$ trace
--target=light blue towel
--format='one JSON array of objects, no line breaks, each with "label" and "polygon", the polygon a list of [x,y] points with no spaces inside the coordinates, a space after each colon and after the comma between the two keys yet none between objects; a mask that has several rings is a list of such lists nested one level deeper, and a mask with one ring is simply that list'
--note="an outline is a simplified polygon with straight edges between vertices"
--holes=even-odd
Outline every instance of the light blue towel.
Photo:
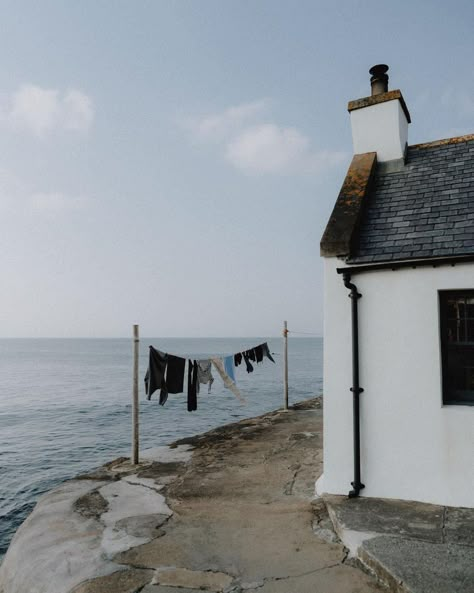
[{"label": "light blue towel", "polygon": [[224,368],[226,373],[233,382],[236,383],[235,378],[235,371],[234,356],[232,355],[223,358]]}]

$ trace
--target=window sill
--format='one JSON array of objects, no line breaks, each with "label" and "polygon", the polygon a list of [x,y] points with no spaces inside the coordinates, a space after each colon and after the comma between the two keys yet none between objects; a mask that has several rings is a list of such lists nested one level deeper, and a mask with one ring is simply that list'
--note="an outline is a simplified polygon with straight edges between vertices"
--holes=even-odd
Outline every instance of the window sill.
[{"label": "window sill", "polygon": [[443,408],[441,409],[458,409],[463,408],[461,409],[469,408],[473,408],[474,410],[474,402],[455,402],[451,403],[443,403],[441,407]]}]

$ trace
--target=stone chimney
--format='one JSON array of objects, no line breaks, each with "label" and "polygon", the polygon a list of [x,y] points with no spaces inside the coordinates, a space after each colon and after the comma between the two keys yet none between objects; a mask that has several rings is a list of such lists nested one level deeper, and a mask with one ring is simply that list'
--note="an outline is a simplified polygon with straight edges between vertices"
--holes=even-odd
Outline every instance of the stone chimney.
[{"label": "stone chimney", "polygon": [[354,154],[361,154],[376,151],[378,163],[403,160],[405,157],[408,138],[408,125],[411,121],[409,113],[402,95],[399,90],[388,91],[388,65],[381,64],[374,66],[370,69],[371,96],[349,102],[348,107],[351,120]]}]

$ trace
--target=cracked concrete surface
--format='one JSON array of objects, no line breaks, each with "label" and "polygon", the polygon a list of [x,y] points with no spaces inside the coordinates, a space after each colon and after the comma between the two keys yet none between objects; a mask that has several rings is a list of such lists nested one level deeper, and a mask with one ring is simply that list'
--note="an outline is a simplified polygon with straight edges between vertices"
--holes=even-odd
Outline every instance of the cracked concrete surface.
[{"label": "cracked concrete surface", "polygon": [[209,571],[194,571],[184,568],[161,568],[156,571],[155,576],[151,583],[153,585],[161,585],[182,588],[188,588],[203,590],[218,593],[222,591],[228,590],[234,580],[231,576],[221,572]]},{"label": "cracked concrete surface", "polygon": [[[138,469],[123,458],[75,481],[69,482],[46,496],[16,535],[0,570],[0,593],[188,593],[205,590],[216,593],[333,593],[375,593],[382,590],[371,577],[346,561],[347,551],[332,532],[324,506],[313,501],[314,482],[322,466],[322,413],[318,399],[297,406],[287,413],[275,412],[227,426],[176,443],[176,448],[159,448],[147,454]],[[58,496],[62,497],[62,514],[55,517],[56,507],[42,513]],[[66,557],[61,547],[64,541],[68,542]]]},{"label": "cracked concrete surface", "polygon": [[[381,590],[370,577],[356,568],[345,564],[346,551],[340,543],[323,541],[313,533],[314,510],[313,505],[314,481],[321,469],[322,457],[321,443],[322,415],[318,401],[311,401],[304,408],[286,413],[272,413],[261,418],[244,421],[182,442],[195,447],[192,462],[166,489],[167,501],[174,513],[166,525],[164,536],[118,555],[113,560],[123,565],[160,570],[164,565],[185,568],[196,575],[211,571],[227,575],[231,580],[228,591],[303,593],[307,590],[368,593]],[[200,581],[191,577],[176,593],[200,589]],[[162,584],[144,587],[144,593],[165,593]],[[326,514],[325,528],[329,531],[331,526]],[[319,508],[320,522],[325,511],[324,507]]]}]

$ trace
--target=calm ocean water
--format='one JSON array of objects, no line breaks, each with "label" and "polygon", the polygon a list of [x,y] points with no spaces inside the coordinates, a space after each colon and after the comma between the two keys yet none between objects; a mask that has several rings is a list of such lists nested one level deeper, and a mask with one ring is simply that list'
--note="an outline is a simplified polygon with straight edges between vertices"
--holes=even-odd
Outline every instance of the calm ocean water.
[{"label": "calm ocean water", "polygon": [[[0,339],[0,559],[4,554],[15,531],[34,506],[39,496],[64,480],[91,469],[122,455],[130,455],[132,347],[129,339]],[[200,392],[197,412],[186,412],[186,395],[171,395],[164,408],[158,405],[156,392],[151,402],[146,400],[142,382],[148,362],[148,345],[185,357],[201,357],[234,353],[262,343],[266,338],[166,339],[144,338],[140,345],[140,445],[145,448],[168,443],[176,439],[202,432],[223,424],[254,416],[281,407],[283,400],[283,339],[268,339],[270,350],[275,353],[275,366],[267,359],[248,376],[244,364],[236,368],[236,378],[240,389],[248,404],[243,407],[230,392],[224,389],[216,371],[212,393],[208,396],[206,385]],[[320,394],[322,390],[322,338],[317,338],[289,339],[289,404]]]}]

